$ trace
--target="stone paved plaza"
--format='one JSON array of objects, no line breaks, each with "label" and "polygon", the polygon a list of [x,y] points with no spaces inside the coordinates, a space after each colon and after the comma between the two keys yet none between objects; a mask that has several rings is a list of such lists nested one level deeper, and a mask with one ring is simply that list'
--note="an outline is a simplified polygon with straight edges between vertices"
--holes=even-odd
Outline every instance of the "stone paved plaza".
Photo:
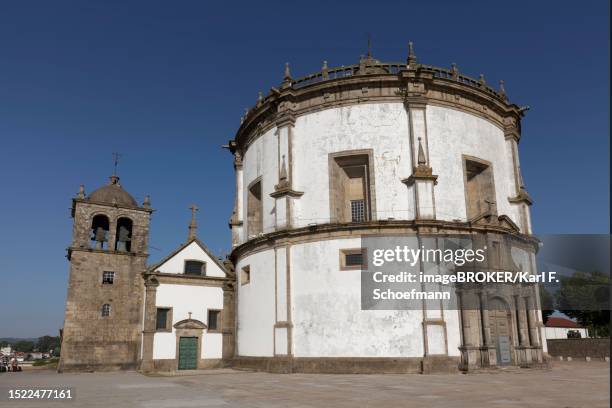
[{"label": "stone paved plaza", "polygon": [[[501,370],[493,373],[432,375],[311,375],[301,374],[285,375],[227,370],[207,371],[171,377],[149,377],[133,372],[105,373],[59,374],[49,370],[28,371],[18,374],[0,373],[1,406],[20,407],[60,406],[117,408],[122,407],[166,408],[201,407],[431,407],[610,407],[609,384],[610,366],[606,362],[591,362],[555,362],[551,370]],[[75,390],[76,398],[71,402],[7,401],[8,388],[55,387],[70,386]]]}]

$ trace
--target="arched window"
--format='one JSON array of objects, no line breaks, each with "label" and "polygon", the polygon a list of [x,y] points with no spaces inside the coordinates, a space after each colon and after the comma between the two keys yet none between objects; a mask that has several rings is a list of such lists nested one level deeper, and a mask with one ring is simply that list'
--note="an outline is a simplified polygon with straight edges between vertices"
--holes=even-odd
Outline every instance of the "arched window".
[{"label": "arched window", "polygon": [[90,239],[91,243],[91,247],[97,249],[108,249],[109,220],[107,216],[100,214],[93,217],[91,228],[91,235]]},{"label": "arched window", "polygon": [[109,317],[111,312],[111,305],[109,304],[103,304],[101,311],[101,316],[104,317]]},{"label": "arched window", "polygon": [[116,239],[115,250],[120,251],[124,251],[131,252],[132,228],[132,220],[126,217],[122,217],[117,220]]}]

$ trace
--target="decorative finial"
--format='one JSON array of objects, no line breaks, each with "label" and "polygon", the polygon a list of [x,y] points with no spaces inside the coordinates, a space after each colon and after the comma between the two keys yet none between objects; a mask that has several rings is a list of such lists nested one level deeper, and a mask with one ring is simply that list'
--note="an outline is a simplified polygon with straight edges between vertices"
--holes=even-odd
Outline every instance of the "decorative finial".
[{"label": "decorative finial", "polygon": [[458,72],[457,65],[456,63],[452,63],[451,66],[451,73],[452,79],[457,79],[458,77]]},{"label": "decorative finial", "polygon": [[285,66],[284,77],[284,81],[289,81],[291,80],[291,76],[289,62],[286,62]]},{"label": "decorative finial", "polygon": [[191,320],[192,318],[192,312],[188,312],[188,319]]},{"label": "decorative finial", "polygon": [[192,240],[192,239],[196,238],[197,231],[196,212],[198,211],[198,207],[194,204],[192,204],[189,208],[191,209],[192,213],[192,217],[189,225],[189,229],[188,240]]},{"label": "decorative finial", "polygon": [[479,83],[482,85],[486,85],[486,83],[485,79],[484,74],[480,74],[479,79]]},{"label": "decorative finial", "polygon": [[409,41],[408,45],[409,51],[407,62],[407,65],[411,66],[412,65],[416,64],[417,61],[416,56],[414,52],[413,43],[412,41]]},{"label": "decorative finial", "polygon": [[504,84],[504,80],[500,80],[499,83],[499,93],[505,100],[507,97],[506,92]]},{"label": "decorative finial", "polygon": [[418,137],[418,144],[419,142],[418,151],[418,158],[417,158],[419,167],[420,166],[422,166],[426,165],[426,160],[420,137]]},{"label": "decorative finial", "polygon": [[143,207],[148,208],[150,208],[151,203],[149,195],[146,195],[143,202]]},{"label": "decorative finial", "polygon": [[285,155],[282,155],[282,163],[280,171],[279,178],[281,183],[287,180],[287,173],[285,159]]},{"label": "decorative finial", "polygon": [[370,59],[372,58],[371,38],[371,35],[372,34],[368,33],[368,43],[367,54],[367,58]]},{"label": "decorative finial", "polygon": [[84,186],[82,183],[79,188],[79,190],[77,194],[77,198],[80,199],[84,199],[85,197],[85,191]]},{"label": "decorative finial", "polygon": [[263,95],[261,91],[259,92],[258,93],[258,103],[261,103],[263,100]]},{"label": "decorative finial", "polygon": [[322,72],[322,76],[323,80],[325,80],[329,79],[328,66],[328,65],[326,60],[323,61]]},{"label": "decorative finial", "polygon": [[113,174],[113,175],[109,177],[111,186],[112,185],[115,185],[120,186],[119,181],[120,178],[115,174]]}]

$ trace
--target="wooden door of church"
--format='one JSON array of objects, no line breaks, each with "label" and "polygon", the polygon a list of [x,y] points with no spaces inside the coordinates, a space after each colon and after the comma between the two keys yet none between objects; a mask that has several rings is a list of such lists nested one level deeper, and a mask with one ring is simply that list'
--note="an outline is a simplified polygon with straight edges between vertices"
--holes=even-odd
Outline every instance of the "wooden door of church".
[{"label": "wooden door of church", "polygon": [[511,340],[511,329],[509,313],[500,300],[495,299],[490,303],[489,318],[489,324],[491,332],[491,338],[495,343],[497,353],[497,365],[508,365],[512,363]]},{"label": "wooden door of church", "polygon": [[197,369],[197,361],[198,337],[180,337],[179,342],[179,356],[178,369],[180,370]]}]

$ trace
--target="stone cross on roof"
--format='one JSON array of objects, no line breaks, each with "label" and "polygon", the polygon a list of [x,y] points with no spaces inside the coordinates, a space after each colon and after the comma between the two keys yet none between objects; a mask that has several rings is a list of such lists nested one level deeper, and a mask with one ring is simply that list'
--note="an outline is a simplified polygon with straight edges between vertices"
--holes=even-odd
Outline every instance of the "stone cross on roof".
[{"label": "stone cross on roof", "polygon": [[189,225],[189,229],[188,240],[190,240],[196,237],[197,233],[197,231],[196,212],[198,211],[198,207],[194,204],[192,204],[189,208],[191,209],[192,213],[192,217]]}]

